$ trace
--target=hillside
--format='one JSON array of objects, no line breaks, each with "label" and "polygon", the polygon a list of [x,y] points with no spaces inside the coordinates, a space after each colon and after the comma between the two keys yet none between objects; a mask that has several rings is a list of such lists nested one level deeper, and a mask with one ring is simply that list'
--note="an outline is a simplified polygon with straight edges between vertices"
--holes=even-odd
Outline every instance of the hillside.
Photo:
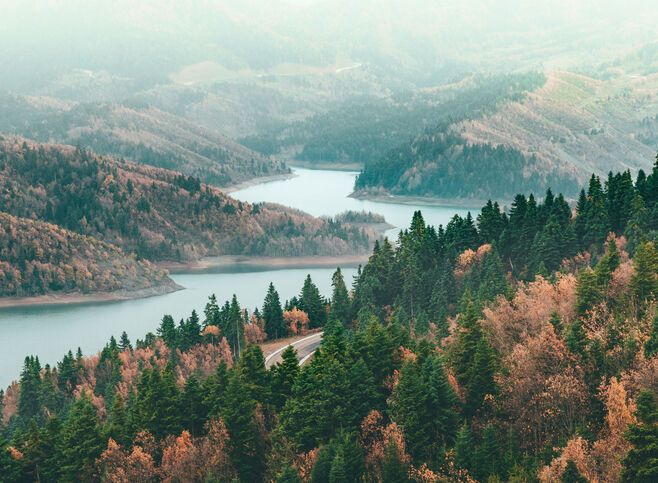
[{"label": "hillside", "polygon": [[290,256],[301,255],[334,255],[366,253],[376,235],[373,231],[330,220],[318,219],[301,212],[270,204],[249,205],[230,198],[216,188],[201,183],[198,179],[170,171],[97,156],[87,151],[68,146],[29,143],[19,138],[6,138],[0,146],[0,210],[16,216],[48,221],[78,233],[98,238],[150,260],[196,260],[205,256],[234,255]]},{"label": "hillside", "polygon": [[289,173],[288,168],[283,163],[263,157],[213,130],[205,128],[178,116],[138,102],[124,104],[102,103],[78,103],[45,97],[5,95],[0,97],[0,109],[3,113],[0,123],[0,132],[16,134],[43,142],[53,142],[84,146],[98,153],[120,157],[140,163],[176,170],[218,186],[227,186],[258,177]]},{"label": "hillside", "polygon": [[[334,271],[332,296],[326,300],[308,275],[299,293],[284,304],[272,283],[260,307],[252,312],[242,306],[235,295],[228,302],[211,295],[202,313],[190,308],[179,324],[165,313],[157,330],[132,343],[127,333],[111,338],[97,354],[67,353],[56,364],[46,365],[36,356],[25,357],[19,379],[0,394],[0,472],[6,482],[41,481],[143,482],[364,482],[436,483],[441,482],[654,482],[658,433],[658,250],[651,240],[658,203],[658,168],[636,185],[628,174],[616,173],[605,190],[595,176],[574,213],[560,193],[540,199],[517,194],[509,212],[489,201],[475,220],[457,215],[444,227],[427,226],[420,211],[415,211],[409,229],[402,232],[395,246],[386,241],[376,246],[348,292],[342,271]],[[263,357],[263,341],[280,352],[277,363]]]},{"label": "hillside", "polygon": [[658,141],[655,137],[656,125],[655,117],[658,113],[658,75],[640,76],[623,76],[606,81],[566,72],[549,73],[547,83],[521,101],[510,103],[500,108],[496,113],[478,120],[466,121],[453,128],[472,144],[486,143],[514,148],[529,156],[536,156],[541,164],[572,175],[582,183],[593,173],[604,175],[612,170],[629,169],[633,172],[650,167],[658,145]]},{"label": "hillside", "polygon": [[602,176],[613,170],[647,171],[658,147],[656,132],[658,113],[658,75],[619,75],[607,80],[566,72],[548,73],[544,85],[519,98],[497,103],[494,108],[461,118],[454,116],[436,128],[417,135],[414,139],[390,150],[380,158],[367,163],[356,184],[358,194],[366,196],[392,194],[446,198],[503,199],[517,192],[541,192],[551,187],[575,198],[579,186],[593,173]]},{"label": "hillside", "polygon": [[90,293],[140,290],[152,288],[160,292],[173,289],[175,285],[167,276],[165,271],[159,269],[149,262],[125,253],[115,246],[91,237],[80,235],[52,224],[13,216],[0,212],[0,290],[0,296],[15,296],[19,297],[73,292]]}]

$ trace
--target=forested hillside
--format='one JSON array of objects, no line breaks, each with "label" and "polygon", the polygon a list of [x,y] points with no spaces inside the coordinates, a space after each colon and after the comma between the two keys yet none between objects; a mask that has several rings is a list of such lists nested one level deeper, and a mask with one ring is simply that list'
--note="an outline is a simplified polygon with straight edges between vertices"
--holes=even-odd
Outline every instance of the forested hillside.
[{"label": "forested hillside", "polygon": [[527,93],[543,85],[545,78],[542,73],[488,76],[474,76],[454,84],[410,92],[361,100],[353,100],[341,106],[289,125],[256,134],[241,140],[245,145],[267,154],[277,154],[282,152],[297,160],[313,163],[365,163],[377,161],[388,151],[399,146],[426,130],[433,130],[437,126],[480,117],[494,110],[497,106],[513,101],[520,101]]},{"label": "forested hillside", "polygon": [[113,244],[130,253],[152,260],[197,260],[202,257],[233,254],[275,256],[355,254],[367,252],[377,234],[371,230],[328,219],[318,219],[301,212],[270,204],[249,205],[230,198],[217,189],[201,183],[199,179],[174,172],[100,157],[85,150],[64,146],[31,144],[15,138],[3,140],[0,150],[0,211],[22,217],[47,221],[84,235],[92,236]]},{"label": "forested hillside", "polygon": [[[658,215],[658,162],[650,174],[611,173],[605,182],[593,176],[573,212],[562,196],[548,192],[542,199],[518,194],[506,213],[489,201],[474,218],[456,216],[444,227],[427,227],[419,211],[394,245],[387,240],[377,244],[349,293],[340,271],[334,273],[332,298],[324,300],[309,276],[297,296],[282,305],[274,286],[270,286],[262,307],[249,314],[235,298],[221,306],[213,295],[201,316],[194,311],[178,324],[165,315],[158,330],[132,345],[125,334],[93,356],[67,354],[56,367],[42,367],[37,358],[27,357],[20,379],[3,394],[0,468],[7,481],[83,479],[87,481],[330,481],[432,482],[447,481],[654,481],[658,470],[654,453],[658,438],[658,250],[655,244]],[[258,342],[303,331],[308,327],[323,327],[323,344],[308,364],[300,368],[293,348],[284,350],[283,362],[267,370]]]},{"label": "forested hillside", "polygon": [[54,142],[81,146],[100,154],[122,157],[135,162],[182,172],[217,186],[227,186],[254,178],[288,173],[289,169],[281,162],[266,158],[211,129],[202,127],[179,116],[157,109],[139,101],[127,101],[122,104],[112,103],[79,103],[45,97],[2,95],[0,99],[0,109],[3,113],[0,123],[0,132],[19,135],[42,142]]},{"label": "forested hillside", "polygon": [[75,292],[90,293],[141,290],[151,288],[165,290],[174,288],[175,284],[166,276],[166,272],[143,260],[136,260],[134,256],[127,255],[115,246],[90,237],[77,234],[52,224],[13,216],[0,212],[0,296],[28,296]]}]

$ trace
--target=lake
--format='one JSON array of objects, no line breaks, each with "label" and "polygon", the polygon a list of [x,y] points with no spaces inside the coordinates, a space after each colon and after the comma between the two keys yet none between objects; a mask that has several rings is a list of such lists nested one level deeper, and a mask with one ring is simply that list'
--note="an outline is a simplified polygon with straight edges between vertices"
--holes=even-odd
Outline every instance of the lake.
[{"label": "lake", "polygon": [[[177,320],[188,316],[193,308],[201,313],[209,295],[215,293],[221,303],[236,294],[241,305],[251,310],[262,304],[269,282],[273,282],[283,301],[300,292],[305,276],[309,273],[324,295],[330,295],[332,269],[322,268],[290,269],[239,270],[208,273],[175,274],[171,277],[186,289],[170,294],[138,300],[53,306],[40,306],[0,309],[0,387],[5,387],[13,380],[18,378],[25,356],[32,354],[38,356],[43,364],[55,364],[70,349],[75,351],[79,346],[86,355],[98,352],[113,334],[117,339],[125,329],[132,341],[157,328],[163,315],[170,314]],[[388,235],[394,238],[399,228],[408,225],[415,210],[421,209],[427,223],[444,225],[456,213],[465,214],[467,210],[447,207],[385,203],[349,198],[356,173],[342,171],[294,169],[295,177],[289,179],[260,184],[231,193],[237,199],[250,202],[270,201],[297,208],[318,216],[332,216],[347,210],[365,210],[381,214],[396,228],[389,231]],[[356,268],[343,268],[346,284],[350,285],[356,272]]]}]

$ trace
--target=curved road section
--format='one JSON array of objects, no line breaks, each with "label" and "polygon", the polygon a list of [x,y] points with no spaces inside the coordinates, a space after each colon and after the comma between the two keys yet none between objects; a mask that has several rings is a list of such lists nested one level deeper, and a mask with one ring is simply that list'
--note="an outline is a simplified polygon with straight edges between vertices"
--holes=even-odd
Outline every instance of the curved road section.
[{"label": "curved road section", "polygon": [[266,368],[270,368],[277,363],[282,362],[282,354],[285,349],[290,346],[294,347],[298,355],[300,365],[302,365],[310,358],[320,345],[322,341],[323,332],[319,332],[305,337],[283,347],[266,356],[265,361]]}]

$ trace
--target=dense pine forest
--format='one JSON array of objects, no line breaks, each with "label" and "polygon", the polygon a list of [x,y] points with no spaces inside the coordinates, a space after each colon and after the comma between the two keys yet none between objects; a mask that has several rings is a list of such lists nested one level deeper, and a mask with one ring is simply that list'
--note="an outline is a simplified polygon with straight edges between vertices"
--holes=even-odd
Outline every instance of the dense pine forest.
[{"label": "dense pine forest", "polygon": [[[157,332],[133,343],[123,334],[117,342],[113,337],[99,354],[87,356],[70,352],[55,366],[43,366],[35,356],[26,357],[20,380],[3,392],[0,467],[3,481],[275,481],[279,482],[598,481],[656,481],[658,433],[658,250],[654,242],[658,221],[658,162],[650,174],[611,173],[605,181],[593,176],[573,211],[562,196],[548,191],[542,199],[519,194],[506,210],[489,201],[474,218],[456,216],[444,227],[427,226],[419,211],[395,243],[377,243],[367,263],[359,270],[350,291],[339,269],[332,278],[333,294],[325,300],[309,276],[297,296],[283,303],[271,284],[262,307],[247,312],[235,297],[222,305],[211,295],[203,314],[194,313],[177,323],[165,314]],[[314,329],[324,330],[322,346],[302,368],[293,348],[285,349],[282,362],[267,369],[260,343]]]},{"label": "dense pine forest", "polygon": [[[345,216],[325,219],[315,218],[299,211],[272,204],[250,204],[239,202],[192,176],[98,156],[84,149],[57,145],[36,144],[19,138],[2,138],[0,142],[0,213],[13,216],[0,216],[0,237],[16,232],[17,219],[25,226],[20,235],[1,247],[0,256],[4,272],[0,280],[0,295],[38,295],[50,292],[109,290],[122,284],[126,288],[144,288],[154,284],[156,270],[131,260],[190,262],[208,256],[235,255],[284,256],[367,254],[379,233],[370,225],[383,220]],[[66,236],[75,246],[52,239],[56,232],[52,225],[72,233]],[[74,274],[68,267],[86,264],[90,270],[76,269]],[[135,271],[146,271],[146,277],[139,276]],[[86,252],[78,245],[86,240]],[[97,254],[101,247],[105,254]]]}]

